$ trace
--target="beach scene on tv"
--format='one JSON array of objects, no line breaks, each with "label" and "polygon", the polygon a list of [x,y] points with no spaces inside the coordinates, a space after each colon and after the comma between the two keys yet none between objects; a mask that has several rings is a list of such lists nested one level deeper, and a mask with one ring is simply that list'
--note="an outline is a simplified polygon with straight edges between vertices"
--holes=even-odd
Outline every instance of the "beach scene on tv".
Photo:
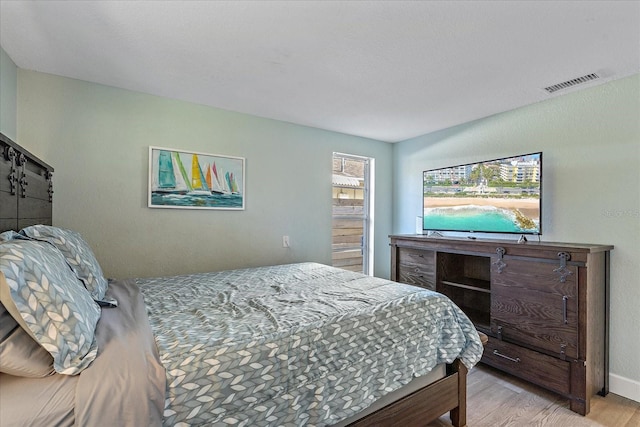
[{"label": "beach scene on tv", "polygon": [[423,224],[425,230],[540,234],[540,205],[541,153],[532,154],[425,171],[423,175],[424,201]]}]

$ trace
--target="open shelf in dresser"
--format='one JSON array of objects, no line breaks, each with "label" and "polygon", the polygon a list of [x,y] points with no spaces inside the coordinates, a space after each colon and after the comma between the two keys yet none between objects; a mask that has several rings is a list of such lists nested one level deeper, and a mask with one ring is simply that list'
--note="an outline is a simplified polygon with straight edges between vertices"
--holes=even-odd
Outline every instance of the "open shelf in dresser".
[{"label": "open shelf in dresser", "polygon": [[476,327],[486,333],[490,328],[491,292],[490,269],[490,257],[440,251],[436,254],[436,278],[436,290],[446,295],[461,308],[474,323]]}]

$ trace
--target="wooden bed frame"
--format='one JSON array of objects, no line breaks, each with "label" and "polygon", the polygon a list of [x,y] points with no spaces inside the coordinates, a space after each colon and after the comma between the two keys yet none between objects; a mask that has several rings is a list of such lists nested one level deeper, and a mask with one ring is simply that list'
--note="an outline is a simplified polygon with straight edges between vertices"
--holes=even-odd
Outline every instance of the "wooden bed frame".
[{"label": "wooden bed frame", "polygon": [[[52,180],[53,168],[24,149],[0,132],[0,232],[11,230],[17,231],[30,225],[39,224],[52,224],[53,185]],[[375,426],[401,426],[405,427],[422,426],[448,412],[455,427],[466,426],[466,383],[467,369],[460,360],[455,360],[453,364],[447,365],[446,376],[392,403],[373,413],[349,425],[354,427]]]},{"label": "wooden bed frame", "polygon": [[456,359],[453,364],[447,365],[447,376],[409,395],[404,397],[377,411],[349,425],[354,427],[385,426],[392,426],[415,427],[424,426],[429,422],[438,418],[449,411],[452,424],[457,427],[466,426],[466,383],[467,369],[460,360]]},{"label": "wooden bed frame", "polygon": [[51,225],[52,215],[53,187],[52,180],[53,168],[33,155],[0,132],[0,231],[13,230],[17,231],[25,227],[36,224],[46,224]]}]

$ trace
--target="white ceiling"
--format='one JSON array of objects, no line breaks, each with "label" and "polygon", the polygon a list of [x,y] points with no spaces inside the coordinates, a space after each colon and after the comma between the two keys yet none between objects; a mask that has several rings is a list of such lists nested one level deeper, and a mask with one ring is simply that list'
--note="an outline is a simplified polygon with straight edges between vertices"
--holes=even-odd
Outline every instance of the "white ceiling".
[{"label": "white ceiling", "polygon": [[542,88],[595,72],[602,78],[571,90],[587,87],[640,72],[640,1],[209,1],[0,1],[0,44],[18,67],[290,122],[390,142],[399,141],[551,98]]}]

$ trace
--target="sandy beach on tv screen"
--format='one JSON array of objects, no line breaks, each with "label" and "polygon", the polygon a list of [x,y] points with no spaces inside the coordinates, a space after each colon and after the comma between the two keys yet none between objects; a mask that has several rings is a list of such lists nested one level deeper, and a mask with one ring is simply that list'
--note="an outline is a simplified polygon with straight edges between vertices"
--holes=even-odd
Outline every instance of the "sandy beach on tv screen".
[{"label": "sandy beach on tv screen", "polygon": [[439,207],[448,207],[474,205],[479,206],[494,206],[506,209],[518,209],[524,215],[535,220],[539,219],[538,205],[539,201],[533,198],[525,199],[491,198],[482,198],[462,197],[458,198],[450,197],[425,197],[425,205],[432,208]]}]

